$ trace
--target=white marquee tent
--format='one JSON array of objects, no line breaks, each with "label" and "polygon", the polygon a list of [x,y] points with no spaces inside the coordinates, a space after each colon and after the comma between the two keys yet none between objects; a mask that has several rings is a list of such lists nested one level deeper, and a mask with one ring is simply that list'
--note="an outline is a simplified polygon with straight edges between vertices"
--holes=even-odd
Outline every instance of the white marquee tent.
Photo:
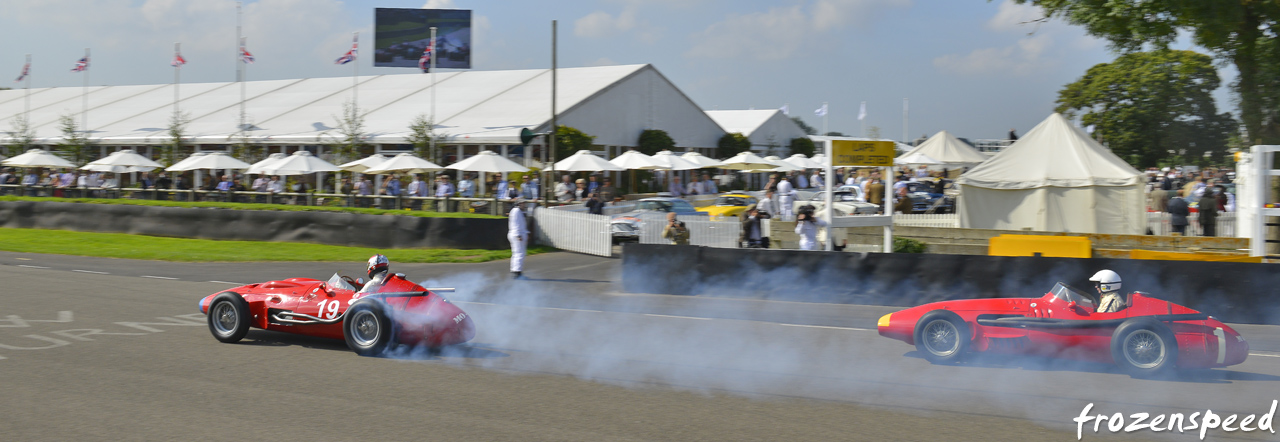
[{"label": "white marquee tent", "polygon": [[923,154],[947,167],[970,167],[986,161],[990,158],[948,132],[944,130],[929,138],[924,142],[899,157],[905,157],[915,154]]},{"label": "white marquee tent", "polygon": [[797,124],[779,110],[775,109],[765,110],[718,110],[706,111],[706,115],[713,119],[727,133],[741,133],[751,141],[753,151],[767,154],[779,152],[767,152],[771,147],[778,148],[788,148],[791,139],[803,137],[807,135]]},{"label": "white marquee tent", "polygon": [[1147,226],[1142,174],[1056,112],[993,158],[962,175],[957,181],[961,188],[959,207],[960,227],[989,229],[1122,234],[1143,234]]}]

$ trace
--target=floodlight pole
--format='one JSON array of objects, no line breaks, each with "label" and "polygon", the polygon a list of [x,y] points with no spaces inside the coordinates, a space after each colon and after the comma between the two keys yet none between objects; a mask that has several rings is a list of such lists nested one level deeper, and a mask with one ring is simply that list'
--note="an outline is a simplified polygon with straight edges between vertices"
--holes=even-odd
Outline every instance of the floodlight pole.
[{"label": "floodlight pole", "polygon": [[[546,169],[550,171],[550,180],[544,182],[544,186],[554,180],[555,176],[556,149],[557,119],[556,94],[557,94],[557,21],[552,19],[551,68],[551,127],[547,137],[547,149],[550,160],[549,167]],[[551,191],[550,186],[546,186],[549,193]],[[547,195],[554,195],[552,192]],[[551,197],[548,197],[548,204]]]},{"label": "floodlight pole", "polygon": [[437,124],[436,117],[436,46],[436,37],[437,27],[430,27],[430,28],[430,38],[429,43],[430,49],[429,70],[431,84],[430,91],[430,118],[429,116],[430,129],[428,133],[428,156],[435,158],[436,161],[441,161],[435,150],[435,125]]},{"label": "floodlight pole", "polygon": [[84,75],[82,91],[82,108],[81,129],[87,140],[89,131],[87,123],[87,110],[88,108],[87,91],[89,84],[89,71],[88,67],[90,52],[90,48],[85,48],[85,57],[86,65],[84,70],[82,71]]}]

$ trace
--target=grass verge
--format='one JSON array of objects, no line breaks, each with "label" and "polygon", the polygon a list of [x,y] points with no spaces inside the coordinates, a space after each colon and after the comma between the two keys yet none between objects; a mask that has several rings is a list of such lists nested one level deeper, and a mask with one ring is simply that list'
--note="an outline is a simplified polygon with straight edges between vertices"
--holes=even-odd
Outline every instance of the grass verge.
[{"label": "grass verge", "polygon": [[[109,233],[97,233],[56,230],[0,228],[0,250],[13,252],[40,253],[132,259],[190,262],[253,262],[276,261],[335,262],[363,261],[373,254],[382,253],[394,262],[409,263],[475,263],[510,258],[511,250],[453,249],[381,249],[300,243],[208,240]],[[538,246],[529,248],[528,254],[544,253],[555,249]]]},{"label": "grass verge", "polygon": [[30,197],[18,196],[0,196],[0,201],[24,201],[127,205],[169,207],[198,208],[217,208],[237,210],[259,210],[282,211],[311,212],[340,212],[379,215],[394,215],[424,217],[502,219],[506,217],[492,215],[471,213],[373,209],[369,208],[333,207],[325,206],[305,206],[277,204],[239,203],[215,202],[190,202],[122,199],[81,198]]}]

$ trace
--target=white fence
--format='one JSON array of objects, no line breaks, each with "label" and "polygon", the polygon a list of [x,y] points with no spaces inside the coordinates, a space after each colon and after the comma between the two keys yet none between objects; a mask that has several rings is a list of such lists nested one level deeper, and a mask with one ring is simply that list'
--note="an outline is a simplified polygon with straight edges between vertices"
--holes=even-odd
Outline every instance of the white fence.
[{"label": "white fence", "polygon": [[[894,218],[894,226],[953,228],[959,227],[958,214],[896,214]],[[1171,215],[1167,213],[1153,212],[1147,212],[1148,227],[1154,235],[1166,236],[1171,235],[1173,231],[1170,221]],[[1215,237],[1234,237],[1236,228],[1236,212],[1225,212],[1218,215],[1217,219]],[[1203,230],[1199,223],[1198,216],[1194,214],[1188,217],[1189,225],[1186,230],[1186,236],[1202,236]]]},{"label": "white fence", "polygon": [[[679,217],[679,221],[683,221],[690,232],[690,245],[726,248],[738,248],[740,225],[737,217],[732,217],[725,221],[714,221],[707,217],[700,217],[684,215]],[[670,241],[662,237],[662,233],[666,225],[665,213],[641,214],[640,244],[670,244]]]},{"label": "white fence", "polygon": [[538,208],[532,212],[534,238],[539,243],[560,249],[607,257],[612,255],[612,243],[610,227],[610,217],[572,211]]}]

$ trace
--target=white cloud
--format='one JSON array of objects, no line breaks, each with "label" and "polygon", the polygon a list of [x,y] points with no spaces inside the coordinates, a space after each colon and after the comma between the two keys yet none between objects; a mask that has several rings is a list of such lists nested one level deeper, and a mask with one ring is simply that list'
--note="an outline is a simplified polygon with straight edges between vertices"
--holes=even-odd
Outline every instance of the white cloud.
[{"label": "white cloud", "polygon": [[421,9],[458,9],[455,4],[453,0],[428,0]]},{"label": "white cloud", "polygon": [[987,29],[995,31],[1011,31],[1016,30],[1026,32],[1034,32],[1039,24],[1030,22],[1046,17],[1044,13],[1038,6],[1027,4],[1019,4],[1006,0],[998,6],[997,13],[984,25]]},{"label": "white cloud", "polygon": [[1020,39],[1013,45],[1001,48],[991,48],[977,49],[963,56],[952,54],[933,59],[934,66],[944,70],[966,75],[1010,74],[1019,76],[1033,73],[1053,65],[1053,61],[1044,57],[1045,52],[1053,45],[1053,38],[1046,34],[1039,34]]},{"label": "white cloud", "polygon": [[604,11],[595,11],[575,21],[573,30],[576,36],[589,38],[601,38],[608,37],[629,31],[637,26],[636,11],[634,7],[629,6],[619,13],[616,17]]},{"label": "white cloud", "polygon": [[911,0],[815,0],[807,7],[803,4],[786,7],[776,7],[764,12],[745,14],[731,14],[722,21],[711,25],[701,32],[693,34],[691,47],[684,55],[690,58],[733,58],[745,56],[760,61],[774,61],[788,58],[797,52],[802,46],[822,33],[847,26],[868,23],[880,10],[911,5]]}]

